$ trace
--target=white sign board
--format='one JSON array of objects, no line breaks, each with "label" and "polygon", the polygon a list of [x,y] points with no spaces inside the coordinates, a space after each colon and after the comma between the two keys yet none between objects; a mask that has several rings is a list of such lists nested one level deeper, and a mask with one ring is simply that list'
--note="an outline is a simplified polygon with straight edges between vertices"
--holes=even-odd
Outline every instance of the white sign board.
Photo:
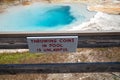
[{"label": "white sign board", "polygon": [[30,52],[34,53],[41,52],[75,52],[77,47],[78,40],[78,36],[54,36],[52,37],[27,37],[28,46],[30,51]]}]

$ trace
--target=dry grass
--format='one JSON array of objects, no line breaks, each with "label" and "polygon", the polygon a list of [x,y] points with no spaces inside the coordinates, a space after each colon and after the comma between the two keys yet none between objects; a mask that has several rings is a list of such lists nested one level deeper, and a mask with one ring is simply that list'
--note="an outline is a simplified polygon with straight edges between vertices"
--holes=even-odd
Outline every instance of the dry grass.
[{"label": "dry grass", "polygon": [[0,54],[0,64],[7,64],[20,63],[24,64],[25,63],[29,63],[27,64],[32,63],[47,63],[58,62],[58,63],[66,61],[66,59],[68,55],[68,54],[63,53],[65,54],[57,53],[53,53],[45,54],[47,53],[41,54],[31,54],[27,52],[23,53],[12,53],[14,54],[10,53],[11,54],[7,53]]},{"label": "dry grass", "polygon": [[6,53],[0,54],[0,62],[1,64],[14,63],[24,63],[22,64],[27,63],[51,63],[55,62],[53,63],[69,62],[109,62],[120,61],[120,48],[118,47],[114,47],[112,48],[81,48],[77,49],[77,52],[73,53],[48,53],[40,54],[42,53],[38,54],[40,53],[36,54],[30,54],[29,52],[19,53],[19,52],[12,54],[13,53],[8,54],[10,53]]},{"label": "dry grass", "polygon": [[[109,73],[77,73],[73,74],[69,73],[70,74],[26,74],[12,75],[0,75],[0,80],[120,80],[120,78],[117,77]],[[116,75],[120,75],[119,73],[115,73]]]}]

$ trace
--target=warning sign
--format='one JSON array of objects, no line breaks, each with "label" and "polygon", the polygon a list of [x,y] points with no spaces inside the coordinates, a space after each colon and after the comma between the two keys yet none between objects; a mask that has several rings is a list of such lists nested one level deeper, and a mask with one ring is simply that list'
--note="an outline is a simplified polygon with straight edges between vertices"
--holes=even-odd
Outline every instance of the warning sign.
[{"label": "warning sign", "polygon": [[77,47],[78,37],[79,36],[54,36],[52,37],[27,37],[28,46],[30,51],[30,52],[34,53],[41,52],[75,52]]}]

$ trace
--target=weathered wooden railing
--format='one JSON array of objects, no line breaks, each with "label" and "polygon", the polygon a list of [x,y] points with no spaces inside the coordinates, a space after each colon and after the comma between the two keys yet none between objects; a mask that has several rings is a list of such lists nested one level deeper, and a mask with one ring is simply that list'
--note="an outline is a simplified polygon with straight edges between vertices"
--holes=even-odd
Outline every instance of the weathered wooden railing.
[{"label": "weathered wooden railing", "polygon": [[[0,33],[0,49],[18,49],[16,48],[24,49],[28,48],[27,41],[26,42],[26,37],[30,37],[37,36],[35,37],[42,36],[78,36],[78,48],[87,47],[111,47],[115,46],[116,47],[120,47],[120,32],[118,31],[114,32],[78,32],[53,32],[55,33],[50,32],[38,33],[40,32],[32,33]],[[87,63],[53,63],[35,64],[0,64],[0,74],[9,74],[26,73],[73,73],[90,72],[120,72],[120,62],[95,62],[89,63],[89,62]]]},{"label": "weathered wooden railing", "polygon": [[74,32],[53,32],[55,33],[50,32],[44,33],[46,32],[42,33],[17,33],[19,34],[13,33],[1,33],[0,36],[0,49],[11,49],[18,48],[23,49],[28,48],[26,37],[32,37],[33,35],[33,37],[37,36],[35,37],[42,36],[78,36],[78,48],[87,47],[109,47],[116,46],[120,46],[120,32],[80,32],[82,33],[78,32],[80,33]]},{"label": "weathered wooden railing", "polygon": [[27,73],[83,73],[87,72],[85,73],[94,72],[120,72],[120,62],[95,62],[89,63],[90,62],[86,63],[50,63],[34,64],[0,64],[0,75],[5,74],[12,74]]}]

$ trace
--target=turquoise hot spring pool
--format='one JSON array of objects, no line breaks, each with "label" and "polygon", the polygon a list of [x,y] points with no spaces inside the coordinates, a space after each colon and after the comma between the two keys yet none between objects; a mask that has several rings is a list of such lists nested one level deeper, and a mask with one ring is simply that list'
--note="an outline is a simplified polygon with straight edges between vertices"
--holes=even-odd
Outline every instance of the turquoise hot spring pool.
[{"label": "turquoise hot spring pool", "polygon": [[89,16],[86,16],[84,13],[92,14],[93,16],[93,13],[91,13],[87,10],[85,5],[79,6],[83,9],[78,8],[77,5],[69,5],[63,4],[65,5],[51,4],[31,4],[33,5],[25,6],[20,6],[8,8],[5,12],[1,13],[0,14],[0,32],[8,31],[12,32],[10,31],[56,31],[68,29],[72,27],[73,26],[79,25],[83,22],[87,21],[87,20]]}]

